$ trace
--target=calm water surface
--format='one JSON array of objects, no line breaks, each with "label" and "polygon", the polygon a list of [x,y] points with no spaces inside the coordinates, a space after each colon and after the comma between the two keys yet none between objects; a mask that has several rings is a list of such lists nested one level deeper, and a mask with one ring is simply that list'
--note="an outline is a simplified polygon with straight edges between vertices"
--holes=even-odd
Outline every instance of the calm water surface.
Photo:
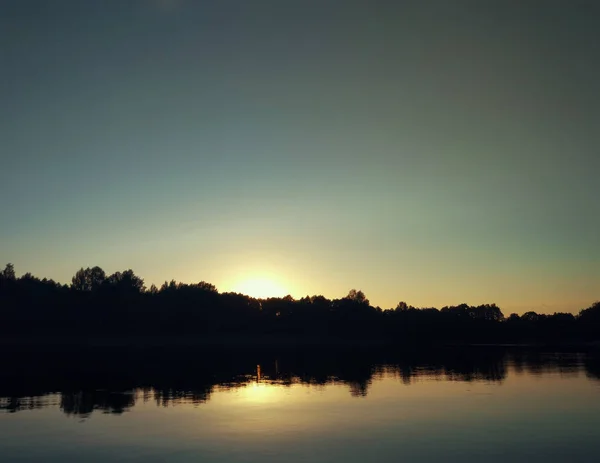
[{"label": "calm water surface", "polygon": [[600,462],[600,370],[596,361],[583,354],[495,352],[475,355],[458,353],[420,357],[385,356],[344,353],[306,356],[270,354],[220,355],[206,363],[206,357],[173,355],[167,369],[164,357],[149,358],[134,352],[109,361],[99,354],[67,362],[51,357],[5,364],[0,391],[0,461],[13,462],[123,461],[128,462],[392,462],[405,461],[428,462]]}]

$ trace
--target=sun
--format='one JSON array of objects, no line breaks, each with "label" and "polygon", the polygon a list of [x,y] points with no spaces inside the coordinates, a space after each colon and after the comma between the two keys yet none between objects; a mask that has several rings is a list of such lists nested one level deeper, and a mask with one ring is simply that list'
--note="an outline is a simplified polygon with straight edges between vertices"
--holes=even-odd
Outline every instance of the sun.
[{"label": "sun", "polygon": [[287,289],[272,278],[260,277],[253,277],[244,280],[235,285],[234,291],[240,293],[247,295],[254,298],[262,299],[272,297],[285,297],[288,293]]}]

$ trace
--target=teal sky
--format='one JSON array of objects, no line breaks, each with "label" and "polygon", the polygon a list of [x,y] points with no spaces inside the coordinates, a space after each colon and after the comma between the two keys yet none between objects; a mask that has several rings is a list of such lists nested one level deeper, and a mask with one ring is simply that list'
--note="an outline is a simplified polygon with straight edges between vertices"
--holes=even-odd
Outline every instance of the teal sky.
[{"label": "teal sky", "polygon": [[15,263],[16,270],[67,282],[79,267],[99,265],[109,272],[132,268],[149,283],[209,280],[222,291],[259,286],[301,297],[309,293],[341,298],[352,287],[363,289],[373,304],[389,309],[401,300],[419,306],[495,302],[506,312],[580,310],[600,298],[600,89],[600,5],[592,1],[233,1],[149,0],[66,1],[0,0],[0,261]]}]

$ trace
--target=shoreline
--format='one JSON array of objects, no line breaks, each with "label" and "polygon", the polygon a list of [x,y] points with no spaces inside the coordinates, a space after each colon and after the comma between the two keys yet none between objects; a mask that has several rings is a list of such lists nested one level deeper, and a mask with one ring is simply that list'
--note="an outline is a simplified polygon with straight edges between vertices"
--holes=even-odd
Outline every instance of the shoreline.
[{"label": "shoreline", "polygon": [[345,348],[362,349],[381,348],[419,350],[438,349],[528,349],[532,350],[543,349],[554,349],[600,351],[600,341],[582,342],[522,342],[470,343],[424,341],[416,342],[379,338],[350,339],[335,337],[270,336],[229,335],[213,336],[155,336],[77,337],[5,337],[0,337],[0,347],[11,348],[100,348],[132,348],[136,349],[175,348],[224,348],[228,349],[265,348],[305,349],[316,348]]}]

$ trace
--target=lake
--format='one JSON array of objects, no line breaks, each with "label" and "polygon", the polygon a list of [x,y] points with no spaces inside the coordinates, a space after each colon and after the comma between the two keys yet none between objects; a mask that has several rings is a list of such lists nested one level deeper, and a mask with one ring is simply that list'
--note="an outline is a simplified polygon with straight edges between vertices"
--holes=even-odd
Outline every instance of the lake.
[{"label": "lake", "polygon": [[600,362],[589,354],[484,348],[425,352],[376,352],[346,349],[303,352],[270,350],[252,351],[123,350],[25,351],[4,353],[0,376],[0,460],[4,462],[351,462],[600,462]]}]

